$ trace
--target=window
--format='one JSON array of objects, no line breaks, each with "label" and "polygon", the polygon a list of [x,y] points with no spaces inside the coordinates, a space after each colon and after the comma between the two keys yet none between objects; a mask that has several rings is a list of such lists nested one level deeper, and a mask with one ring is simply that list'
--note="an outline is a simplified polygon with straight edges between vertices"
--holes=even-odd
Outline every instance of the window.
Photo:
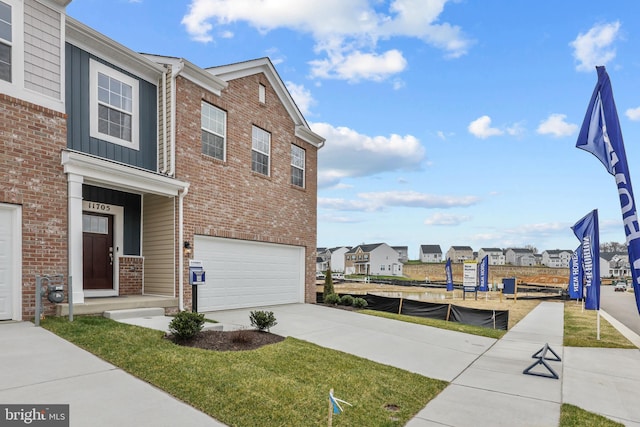
[{"label": "window", "polygon": [[304,188],[305,156],[305,150],[297,146],[292,144],[291,147],[291,184],[299,187]]},{"label": "window", "polygon": [[203,101],[201,107],[202,150],[203,154],[225,161],[226,153],[226,112]]},{"label": "window", "polygon": [[12,80],[12,12],[11,6],[3,2],[0,2],[0,79],[9,82],[13,81]]},{"label": "window", "polygon": [[260,84],[259,85],[259,102],[264,104],[266,101],[266,88],[264,85]]},{"label": "window", "polygon": [[267,132],[253,125],[252,134],[252,170],[263,175],[269,176],[270,156],[270,139],[271,135]]},{"label": "window", "polygon": [[90,129],[91,137],[103,140],[135,149],[139,149],[138,132],[138,81],[116,70],[94,60],[90,60],[91,97],[90,102],[91,125]]},{"label": "window", "polygon": [[384,264],[380,266],[380,271],[385,271],[385,265]]},{"label": "window", "polygon": [[83,214],[83,232],[93,233],[100,234],[108,234],[108,218],[103,216],[98,216],[86,214]]}]

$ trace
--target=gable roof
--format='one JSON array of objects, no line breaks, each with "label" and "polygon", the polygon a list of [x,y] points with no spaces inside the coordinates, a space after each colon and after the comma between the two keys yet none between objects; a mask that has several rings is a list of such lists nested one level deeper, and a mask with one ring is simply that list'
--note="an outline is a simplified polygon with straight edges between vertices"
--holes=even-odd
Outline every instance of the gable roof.
[{"label": "gable roof", "polygon": [[296,136],[319,148],[323,146],[325,139],[311,130],[309,126],[273,65],[271,61],[268,57],[255,59],[226,65],[205,68],[206,71],[227,82],[259,73],[264,73],[295,125],[295,132]]},{"label": "gable roof", "polygon": [[511,251],[517,254],[533,254],[533,252],[531,249],[521,248],[510,248],[506,250],[509,251]]},{"label": "gable roof", "polygon": [[451,246],[451,250],[452,249],[456,251],[473,251],[471,247],[469,246]]},{"label": "gable roof", "polygon": [[422,254],[442,254],[442,251],[440,245],[422,245],[420,246]]},{"label": "gable roof", "polygon": [[500,248],[481,248],[480,250],[484,251],[485,252],[498,252],[503,253],[502,249]]},{"label": "gable roof", "polygon": [[355,253],[359,247],[363,252],[370,252],[377,248],[378,247],[384,244],[385,243],[377,243],[373,244],[364,244],[356,246],[349,250],[347,253]]}]

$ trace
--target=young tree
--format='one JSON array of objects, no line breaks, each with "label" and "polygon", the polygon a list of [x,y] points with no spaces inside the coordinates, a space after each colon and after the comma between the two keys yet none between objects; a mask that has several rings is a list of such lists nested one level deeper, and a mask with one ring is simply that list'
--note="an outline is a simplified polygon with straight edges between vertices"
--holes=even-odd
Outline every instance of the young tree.
[{"label": "young tree", "polygon": [[330,264],[325,274],[325,279],[323,291],[323,299],[325,299],[326,301],[327,296],[335,293],[332,278],[332,274]]}]

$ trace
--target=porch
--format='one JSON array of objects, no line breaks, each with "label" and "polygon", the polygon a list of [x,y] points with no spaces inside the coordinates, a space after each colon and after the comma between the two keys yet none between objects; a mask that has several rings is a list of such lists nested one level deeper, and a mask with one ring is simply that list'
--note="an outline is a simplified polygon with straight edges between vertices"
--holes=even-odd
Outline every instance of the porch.
[{"label": "porch", "polygon": [[[90,298],[85,298],[84,303],[74,303],[73,310],[73,315],[90,315],[95,314],[102,315],[103,311],[114,310],[160,307],[173,312],[178,310],[179,303],[179,299],[175,297],[140,295],[127,295],[125,296]],[[69,303],[56,304],[56,316],[69,316]]]}]

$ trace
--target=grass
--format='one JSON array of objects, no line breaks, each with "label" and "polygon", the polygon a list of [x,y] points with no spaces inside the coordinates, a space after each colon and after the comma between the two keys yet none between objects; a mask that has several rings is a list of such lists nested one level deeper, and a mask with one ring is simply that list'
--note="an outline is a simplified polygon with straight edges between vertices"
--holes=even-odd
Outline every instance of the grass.
[{"label": "grass", "polygon": [[442,320],[403,315],[373,310],[361,310],[358,312],[365,314],[392,319],[428,326],[460,332],[497,339],[502,337],[507,331],[503,330],[487,328],[478,326],[468,325],[457,322],[449,322]]},{"label": "grass", "polygon": [[600,322],[600,340],[597,340],[597,312],[594,310],[582,310],[581,306],[572,301],[565,302],[564,317],[564,346],[575,347],[621,348],[630,349],[637,348],[630,341],[616,330],[611,324],[601,317]]},{"label": "grass", "polygon": [[616,422],[605,417],[590,412],[573,405],[567,404],[562,404],[561,408],[560,423],[560,427],[613,427],[624,426],[624,424]]},{"label": "grass", "polygon": [[405,424],[434,397],[446,387],[447,383],[291,338],[256,350],[239,352],[217,352],[179,346],[163,338],[162,332],[120,323],[100,317],[77,317],[72,323],[63,318],[48,318],[42,321],[42,326],[111,363],[167,392],[190,405],[231,426],[282,425],[326,425],[328,416],[328,393],[332,387],[336,396],[349,402],[354,406],[345,408],[345,413],[333,417],[333,425],[401,426]]}]

